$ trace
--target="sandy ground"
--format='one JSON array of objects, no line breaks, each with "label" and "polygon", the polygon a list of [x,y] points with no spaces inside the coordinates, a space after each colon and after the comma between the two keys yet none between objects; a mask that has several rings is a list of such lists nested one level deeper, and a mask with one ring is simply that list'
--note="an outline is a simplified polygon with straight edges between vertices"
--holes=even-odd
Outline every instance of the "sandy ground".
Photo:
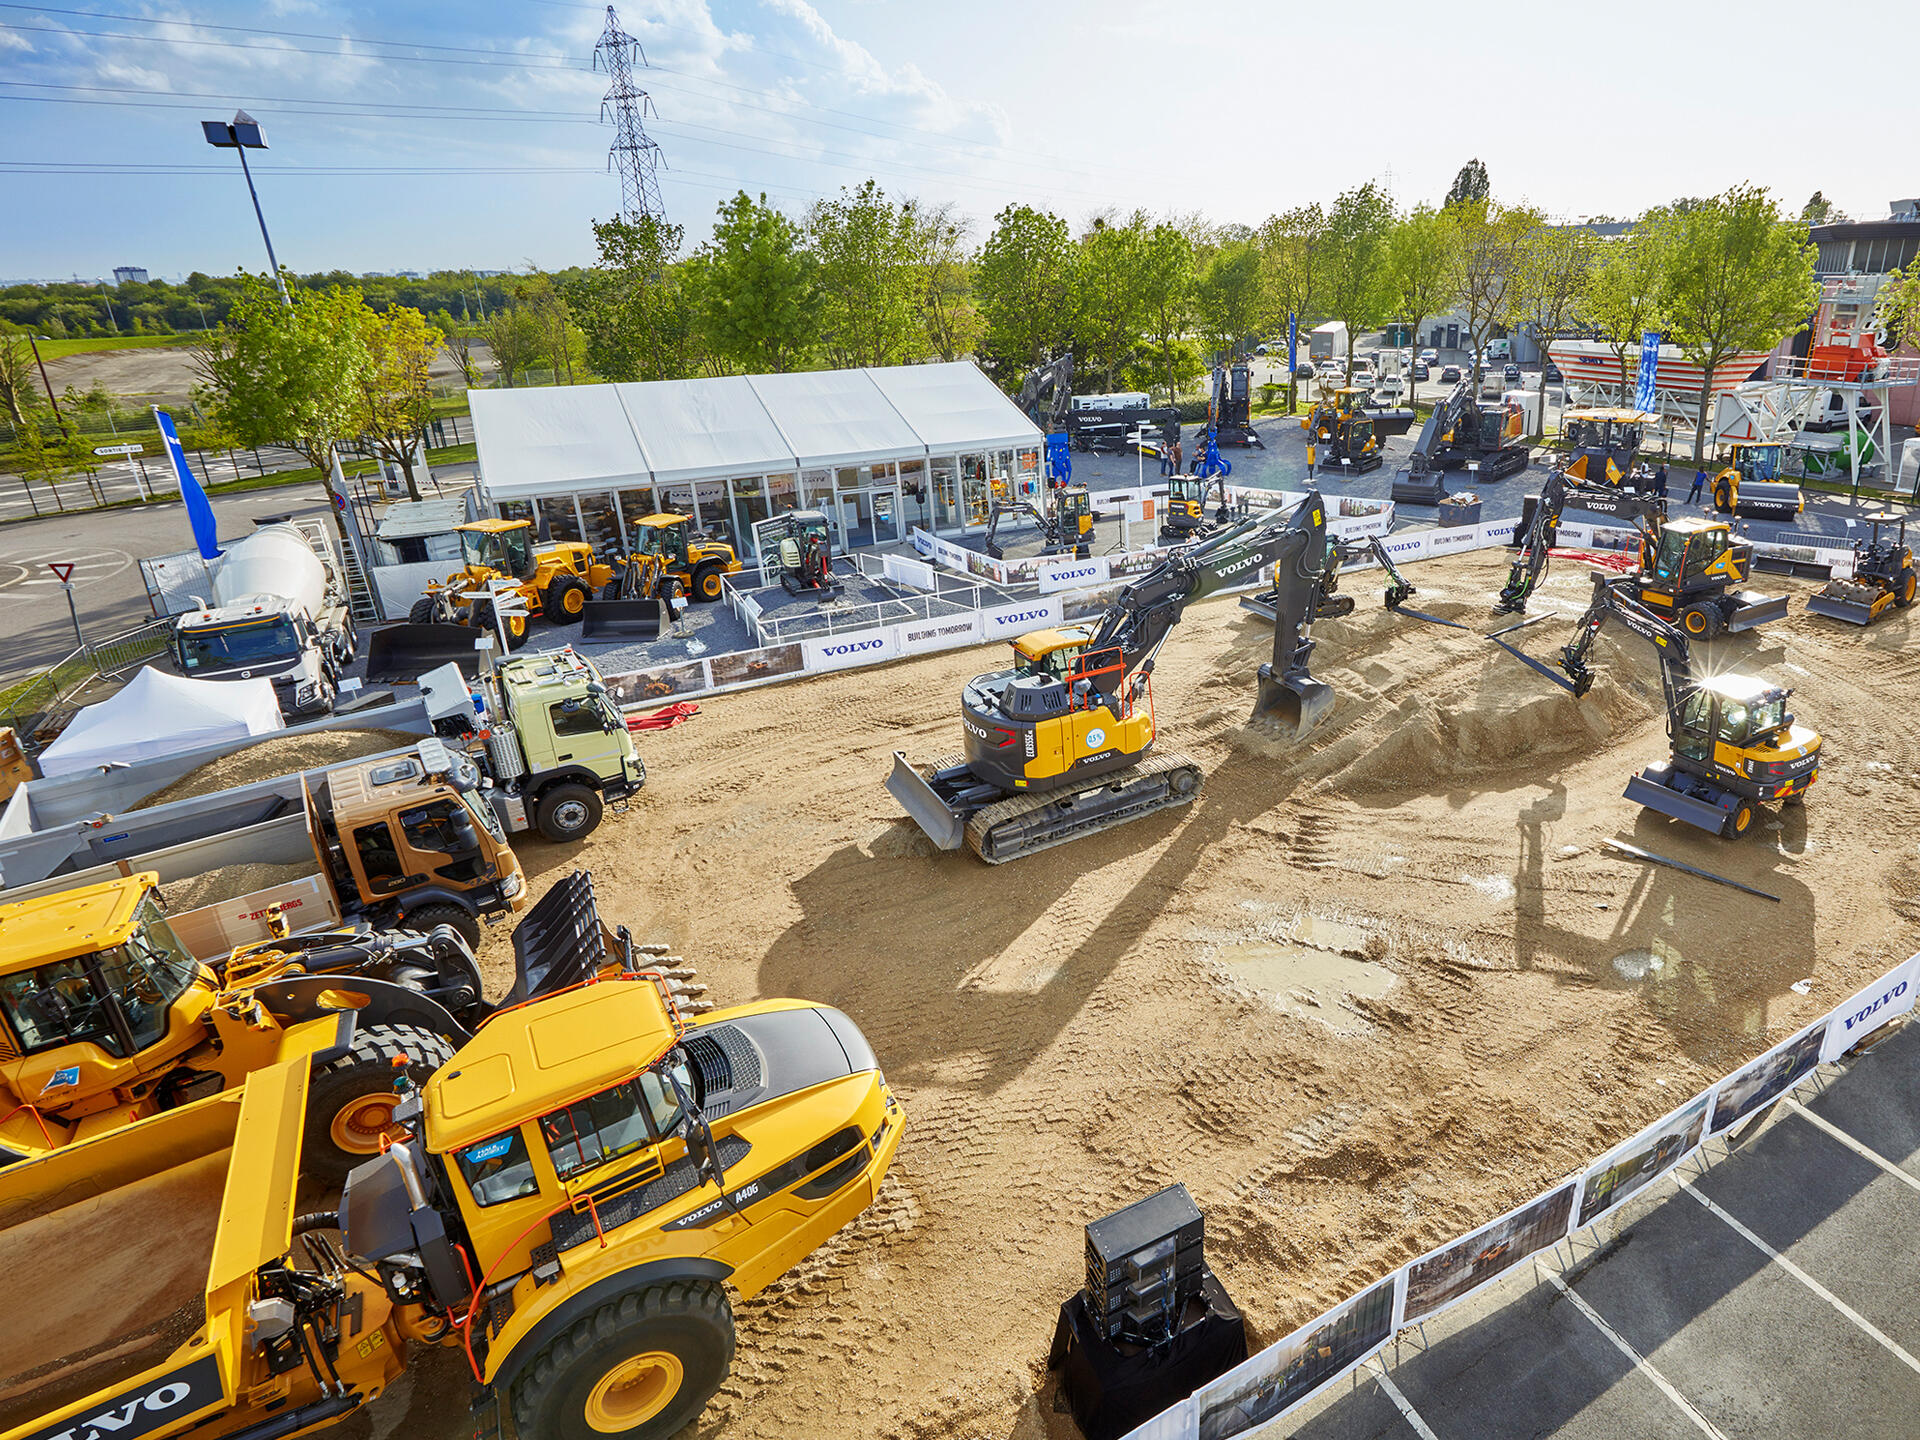
[{"label": "sandy ground", "polygon": [[[792,994],[842,1005],[863,1025],[907,1107],[909,1132],[880,1204],[773,1290],[741,1307],[734,1376],[692,1432],[707,1437],[1054,1437],[1073,1434],[1042,1367],[1057,1308],[1082,1282],[1082,1224],[1171,1181],[1184,1181],[1206,1213],[1208,1258],[1264,1343],[1410,1258],[1537,1193],[1909,953],[1920,930],[1914,804],[1920,773],[1904,710],[1917,671],[1910,614],[1861,632],[1800,613],[1806,583],[1765,577],[1796,596],[1790,621],[1713,646],[1710,664],[1760,671],[1800,687],[1794,708],[1827,736],[1828,759],[1810,800],[1734,844],[1649,818],[1619,797],[1630,771],[1664,752],[1657,674],[1638,640],[1603,638],[1594,693],[1577,702],[1478,637],[1382,612],[1377,585],[1353,585],[1361,612],[1317,627],[1316,672],[1340,691],[1335,714],[1303,745],[1249,729],[1246,716],[1272,631],[1229,601],[1197,606],[1164,651],[1154,680],[1162,750],[1190,753],[1210,774],[1198,803],[1000,868],[934,851],[881,787],[895,748],[926,757],[957,750],[959,684],[1001,658],[978,649],[706,701],[694,722],[642,740],[651,780],[633,808],[575,847],[526,846],[537,890],[576,865],[593,870],[605,916],[688,956],[721,1003]],[[436,1356],[350,1429],[368,1436],[465,1434],[458,1374]],[[1417,566],[1418,605],[1486,628],[1505,557],[1488,554]],[[1732,875],[1781,897],[1776,904],[1602,851],[1609,835]],[[1581,566],[1562,562],[1534,605],[1578,612],[1589,592]],[[1521,632],[1541,657],[1569,638],[1564,619]],[[500,985],[510,947],[495,933],[484,956]]]},{"label": "sandy ground", "polygon": [[[68,355],[46,361],[48,374],[55,391],[63,392],[68,385],[83,393],[98,384],[114,395],[158,401],[187,399],[205,382],[196,364],[194,347],[189,345],[99,351]],[[437,351],[430,367],[430,376],[438,383],[452,383],[461,375],[457,364],[443,350]],[[485,346],[475,346],[476,358],[484,373],[491,373],[491,355]]]},{"label": "sandy ground", "polygon": [[245,785],[297,771],[329,765],[415,744],[421,736],[385,729],[334,731],[264,740],[210,762],[142,799],[132,810],[142,810]]}]

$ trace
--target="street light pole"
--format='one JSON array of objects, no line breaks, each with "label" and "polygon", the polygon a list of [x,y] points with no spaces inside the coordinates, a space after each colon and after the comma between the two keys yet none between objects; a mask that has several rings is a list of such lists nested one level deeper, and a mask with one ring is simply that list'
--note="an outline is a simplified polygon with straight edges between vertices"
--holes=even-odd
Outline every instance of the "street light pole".
[{"label": "street light pole", "polygon": [[274,281],[283,304],[291,308],[291,300],[283,280],[245,153],[248,148],[268,148],[262,127],[245,110],[237,111],[232,121],[202,121],[203,133],[207,143],[218,148],[233,148],[238,152],[242,170],[267,252]]}]

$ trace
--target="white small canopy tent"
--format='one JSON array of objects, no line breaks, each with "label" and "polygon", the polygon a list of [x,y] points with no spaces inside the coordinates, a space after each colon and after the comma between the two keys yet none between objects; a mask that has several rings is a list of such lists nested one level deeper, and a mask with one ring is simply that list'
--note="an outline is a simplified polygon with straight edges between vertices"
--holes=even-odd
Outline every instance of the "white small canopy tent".
[{"label": "white small canopy tent", "polygon": [[131,763],[281,729],[284,724],[271,682],[265,677],[230,681],[197,680],[171,675],[147,665],[122,690],[105,701],[82,708],[60,736],[38,756],[42,774],[49,776],[81,772],[116,763]]}]

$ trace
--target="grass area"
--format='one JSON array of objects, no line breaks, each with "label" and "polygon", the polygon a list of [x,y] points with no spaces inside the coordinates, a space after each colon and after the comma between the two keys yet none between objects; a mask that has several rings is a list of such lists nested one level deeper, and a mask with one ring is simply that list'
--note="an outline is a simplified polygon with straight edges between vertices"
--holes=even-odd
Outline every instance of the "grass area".
[{"label": "grass area", "polygon": [[200,338],[195,334],[164,334],[41,340],[37,342],[40,355],[45,361],[80,354],[133,349],[179,347],[194,343]]},{"label": "grass area", "polygon": [[31,690],[35,690],[34,700],[41,704],[94,675],[94,667],[86,656],[82,655],[61,663],[53,672],[55,683],[52,689],[46,687],[47,672],[37,672],[22,680],[0,690],[0,715],[6,714]]}]

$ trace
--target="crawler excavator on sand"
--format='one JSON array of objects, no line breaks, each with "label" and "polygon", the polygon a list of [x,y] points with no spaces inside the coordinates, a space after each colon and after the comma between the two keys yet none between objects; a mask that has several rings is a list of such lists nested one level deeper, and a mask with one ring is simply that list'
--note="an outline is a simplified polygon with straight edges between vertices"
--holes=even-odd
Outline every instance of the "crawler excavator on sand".
[{"label": "crawler excavator on sand", "polygon": [[1524,613],[1527,602],[1546,573],[1561,514],[1567,506],[1632,522],[1641,532],[1640,568],[1621,578],[1635,601],[1670,619],[1693,639],[1712,639],[1724,632],[1736,633],[1786,617],[1787,597],[1740,589],[1752,572],[1753,545],[1733,539],[1727,522],[1688,517],[1668,522],[1662,499],[1613,485],[1575,484],[1566,471],[1554,471],[1523,513],[1518,552],[1506,583],[1495,602],[1495,613]]},{"label": "crawler excavator on sand", "polygon": [[1013,641],[1013,668],[976,676],[962,692],[963,754],[917,766],[899,750],[886,787],[941,849],[967,847],[990,864],[1011,860],[1195,799],[1203,776],[1197,764],[1185,755],[1148,754],[1157,735],[1149,682],[1157,653],[1190,602],[1275,566],[1280,578],[1272,663],[1261,666],[1254,719],[1290,724],[1302,734],[1323,719],[1335,700],[1331,687],[1311,679],[1309,630],[1327,553],[1324,504],[1314,492],[1291,510],[1248,521],[1191,547],[1175,550],[1153,570],[1124,587],[1092,624],[1031,632]]},{"label": "crawler excavator on sand", "polygon": [[1473,396],[1471,382],[1463,381],[1430,412],[1416,440],[1408,466],[1395,474],[1390,497],[1397,503],[1438,504],[1448,497],[1445,471],[1468,466],[1476,480],[1495,481],[1525,470],[1531,453],[1523,435],[1524,423],[1517,406],[1481,406]]},{"label": "crawler excavator on sand", "polygon": [[1595,572],[1593,597],[1574,640],[1562,650],[1559,674],[1498,638],[1495,643],[1576,696],[1585,695],[1593,680],[1587,661],[1595,639],[1610,619],[1654,645],[1661,669],[1670,745],[1669,759],[1649,766],[1630,779],[1623,795],[1646,808],[1726,838],[1738,838],[1750,831],[1759,803],[1776,801],[1798,805],[1817,776],[1824,741],[1818,732],[1798,724],[1785,707],[1792,691],[1751,676],[1730,673],[1700,679],[1692,673],[1686,632],[1633,598],[1631,579]]}]

